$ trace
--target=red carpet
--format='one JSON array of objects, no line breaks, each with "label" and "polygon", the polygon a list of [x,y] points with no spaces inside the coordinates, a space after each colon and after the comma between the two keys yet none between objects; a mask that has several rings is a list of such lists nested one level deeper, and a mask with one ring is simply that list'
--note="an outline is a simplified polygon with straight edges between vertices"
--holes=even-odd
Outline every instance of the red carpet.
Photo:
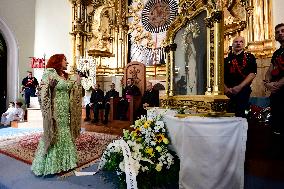
[{"label": "red carpet", "polygon": [[[77,170],[91,165],[97,161],[101,156],[107,146],[111,141],[119,138],[119,136],[100,133],[90,132],[83,132],[80,137],[76,140],[76,144],[78,155],[78,165]],[[31,164],[41,136],[41,133],[34,134],[23,136],[2,140],[0,140],[0,153],[7,155],[13,158],[24,162],[28,164]]]}]

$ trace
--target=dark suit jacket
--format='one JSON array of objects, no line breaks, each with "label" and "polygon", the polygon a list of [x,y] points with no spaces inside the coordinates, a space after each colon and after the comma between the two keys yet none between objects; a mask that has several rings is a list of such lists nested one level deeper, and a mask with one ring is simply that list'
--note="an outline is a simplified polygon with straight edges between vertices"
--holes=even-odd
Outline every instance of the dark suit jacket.
[{"label": "dark suit jacket", "polygon": [[125,97],[125,95],[138,96],[142,95],[141,94],[140,89],[135,85],[131,85],[133,86],[126,86],[123,90],[123,97]]},{"label": "dark suit jacket", "polygon": [[153,89],[150,91],[147,90],[147,92],[146,90],[142,98],[142,104],[147,103],[148,103],[150,107],[159,107],[159,91],[158,91],[154,89]]},{"label": "dark suit jacket", "polygon": [[104,98],[105,102],[109,102],[111,97],[116,98],[114,97],[119,97],[119,92],[118,92],[115,90],[111,90],[107,91],[107,92]]},{"label": "dark suit jacket", "polygon": [[100,89],[96,90],[93,90],[91,94],[90,102],[95,104],[99,102],[103,102],[104,98],[104,92]]}]

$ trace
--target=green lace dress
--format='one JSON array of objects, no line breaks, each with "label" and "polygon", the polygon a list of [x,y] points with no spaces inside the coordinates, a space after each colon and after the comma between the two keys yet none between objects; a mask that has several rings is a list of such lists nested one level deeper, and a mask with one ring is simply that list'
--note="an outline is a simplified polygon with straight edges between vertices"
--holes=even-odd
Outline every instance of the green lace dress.
[{"label": "green lace dress", "polygon": [[76,148],[74,143],[72,139],[72,135],[70,129],[70,115],[69,111],[70,97],[70,91],[74,84],[74,80],[73,82],[64,79],[59,76],[54,69],[48,68],[43,75],[42,84],[48,85],[48,79],[51,78],[56,79],[58,82],[54,90],[55,95],[54,100],[54,115],[56,122],[56,142],[50,146],[46,151],[45,148],[45,141],[43,136],[39,143],[31,168],[35,175],[45,175],[58,173],[72,169],[76,167],[77,157]]}]

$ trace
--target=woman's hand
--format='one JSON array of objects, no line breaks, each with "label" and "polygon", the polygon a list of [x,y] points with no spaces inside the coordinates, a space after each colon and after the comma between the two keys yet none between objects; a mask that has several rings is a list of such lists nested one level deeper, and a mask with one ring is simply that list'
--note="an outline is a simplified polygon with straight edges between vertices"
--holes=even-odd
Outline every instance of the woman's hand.
[{"label": "woman's hand", "polygon": [[76,74],[76,80],[77,84],[80,84],[81,82],[81,78],[79,74]]},{"label": "woman's hand", "polygon": [[56,84],[57,86],[58,81],[55,79],[53,79],[49,78],[49,85],[51,88],[55,88]]}]

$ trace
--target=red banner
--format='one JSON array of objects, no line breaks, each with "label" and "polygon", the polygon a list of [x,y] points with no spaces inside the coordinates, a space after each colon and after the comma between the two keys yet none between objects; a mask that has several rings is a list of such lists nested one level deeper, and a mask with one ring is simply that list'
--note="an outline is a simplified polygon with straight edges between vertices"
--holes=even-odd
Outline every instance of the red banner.
[{"label": "red banner", "polygon": [[31,60],[30,65],[31,63],[31,68],[45,68],[45,58],[41,58],[31,57]]}]

